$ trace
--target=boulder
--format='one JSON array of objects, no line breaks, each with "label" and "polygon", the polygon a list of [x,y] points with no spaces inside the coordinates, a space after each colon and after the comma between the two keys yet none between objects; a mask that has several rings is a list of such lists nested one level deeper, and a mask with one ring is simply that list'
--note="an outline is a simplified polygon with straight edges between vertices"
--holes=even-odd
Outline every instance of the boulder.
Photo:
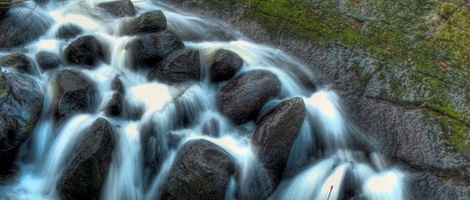
[{"label": "boulder", "polygon": [[35,74],[35,70],[32,65],[31,62],[30,58],[23,54],[11,54],[0,58],[0,67],[5,68],[10,68],[15,70],[21,73],[34,74]]},{"label": "boulder", "polygon": [[269,176],[273,188],[276,188],[281,180],[292,146],[300,131],[306,115],[306,110],[304,102],[301,98],[296,97],[282,102],[261,118],[256,124],[255,131],[251,139],[251,143],[255,153],[258,157],[262,166]]},{"label": "boulder", "polygon": [[120,80],[119,76],[115,76],[112,81],[111,84],[111,89],[116,92],[120,92],[118,93],[124,94],[125,90],[124,91],[124,87],[121,80]]},{"label": "boulder", "polygon": [[224,150],[218,146],[206,140],[201,139],[190,141],[183,145],[179,151],[166,181],[163,185],[161,199],[224,199],[227,188],[231,177],[234,173],[235,169],[233,158]]},{"label": "boulder", "polygon": [[59,39],[70,39],[74,38],[83,33],[83,30],[77,25],[73,24],[69,23],[71,24],[66,24],[61,26],[58,30],[56,36]]},{"label": "boulder", "polygon": [[220,90],[217,96],[217,105],[220,112],[237,124],[242,124],[254,119],[255,119],[258,113],[266,102],[280,93],[282,85],[276,75],[270,72],[262,70],[251,70],[235,78]]},{"label": "boulder", "polygon": [[61,64],[61,60],[59,56],[57,54],[50,52],[45,51],[41,51],[36,54],[36,60],[39,66],[42,71],[46,71],[58,68]]},{"label": "boulder", "polygon": [[4,16],[0,18],[0,49],[5,50],[16,48],[20,48],[30,42],[37,40],[41,36],[46,33],[51,26],[53,22],[48,16],[40,14],[42,12],[33,12],[29,9],[23,9],[19,7],[14,7],[9,9],[9,11]]},{"label": "boulder", "polygon": [[10,168],[20,145],[28,139],[33,131],[40,117],[43,106],[43,96],[40,89],[31,78],[15,73],[7,73],[3,74],[0,68],[0,158],[2,161],[0,164],[0,174],[1,174]]},{"label": "boulder", "polygon": [[98,118],[91,126],[84,136],[84,140],[79,145],[73,154],[70,161],[67,166],[56,186],[60,197],[65,200],[72,199],[98,199],[100,193],[100,189],[107,175],[112,158],[112,153],[115,145],[114,132],[109,122],[102,118]]},{"label": "boulder", "polygon": [[99,4],[96,6],[104,10],[113,16],[118,18],[120,17],[133,16],[137,13],[133,4],[130,0],[118,0],[120,1],[116,1],[104,2]]},{"label": "boulder", "polygon": [[171,84],[178,83],[195,80],[195,81],[200,80],[201,74],[201,67],[200,60],[199,51],[195,50],[187,49],[172,54],[166,58],[153,70],[149,73],[148,78],[149,81],[157,80],[160,82]]},{"label": "boulder", "polygon": [[118,116],[122,113],[123,105],[123,97],[121,93],[117,92],[115,92],[112,97],[111,99],[107,104],[105,108],[105,114],[108,116]]},{"label": "boulder", "polygon": [[127,22],[123,27],[122,31],[124,35],[132,35],[146,33],[153,33],[162,31],[166,29],[167,25],[167,20],[162,11],[158,10],[154,10],[156,11],[151,11],[144,13],[138,17]]},{"label": "boulder", "polygon": [[132,66],[134,69],[138,69],[142,68],[147,69],[151,69],[155,67],[155,65],[162,61],[166,57],[172,53],[173,53],[184,48],[185,46],[178,36],[171,32],[167,31],[162,31],[164,32],[148,34],[140,37],[131,42],[127,48],[130,54],[132,61]]},{"label": "boulder", "polygon": [[209,69],[209,73],[210,79],[213,82],[218,82],[228,80],[232,78],[238,70],[242,67],[243,63],[243,59],[240,56],[233,52],[228,50],[223,49],[219,49],[216,53],[213,59],[212,64]]},{"label": "boulder", "polygon": [[82,67],[89,68],[93,68],[99,61],[104,59],[102,48],[99,42],[92,36],[82,36],[70,44],[64,51],[65,56],[68,62],[72,64],[78,65]]},{"label": "boulder", "polygon": [[55,115],[57,122],[67,118],[72,115],[79,112],[91,112],[95,106],[93,106],[97,90],[95,85],[93,81],[80,72],[72,70],[64,70],[59,72],[56,79],[57,87],[57,101]]}]

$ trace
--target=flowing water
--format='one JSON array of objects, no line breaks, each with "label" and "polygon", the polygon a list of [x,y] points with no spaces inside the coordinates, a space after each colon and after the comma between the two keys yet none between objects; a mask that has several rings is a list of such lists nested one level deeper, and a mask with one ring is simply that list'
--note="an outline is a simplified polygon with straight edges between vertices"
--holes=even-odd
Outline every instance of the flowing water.
[{"label": "flowing water", "polygon": [[[145,73],[128,70],[129,57],[124,46],[136,36],[119,36],[119,28],[128,18],[115,19],[103,16],[94,6],[103,1],[95,0],[80,1],[56,1],[35,9],[53,25],[48,33],[26,47],[26,54],[32,58],[42,49],[61,55],[61,51],[72,41],[56,39],[55,35],[62,24],[73,23],[84,29],[83,35],[93,35],[108,48],[106,58],[110,64],[102,63],[93,70],[81,69],[83,73],[90,77],[97,85],[99,93],[99,106],[94,113],[74,115],[58,130],[50,116],[54,91],[50,83],[53,76],[53,72],[44,72],[35,78],[45,97],[43,113],[31,137],[22,147],[17,160],[19,174],[11,183],[0,186],[0,199],[58,199],[56,184],[83,132],[96,118],[103,117],[116,127],[116,143],[109,171],[101,190],[100,199],[157,199],[164,179],[168,172],[179,147],[187,141],[203,138],[217,144],[232,155],[239,170],[239,176],[231,178],[225,199],[235,199],[237,185],[251,179],[250,173],[260,167],[250,145],[250,136],[254,129],[253,122],[236,126],[218,112],[214,98],[218,87],[226,83],[211,84],[206,74],[200,83],[189,85],[170,86],[156,82],[148,82]],[[214,52],[219,49],[228,49],[240,55],[246,63],[236,75],[250,70],[259,69],[269,70],[278,76],[283,86],[280,96],[285,98],[302,97],[308,111],[300,133],[291,150],[283,179],[271,199],[344,199],[349,191],[355,192],[358,199],[406,199],[404,181],[405,173],[387,164],[385,158],[376,152],[365,136],[357,129],[341,108],[341,101],[333,91],[321,87],[314,92],[306,88],[296,75],[301,74],[314,81],[314,73],[295,59],[278,50],[251,42],[233,30],[224,30],[236,39],[228,42],[207,39],[206,35],[210,30],[221,31],[220,25],[176,10],[154,1],[133,1],[139,14],[152,10],[163,10],[168,22],[168,29],[180,36],[187,47],[200,50],[203,68],[202,72],[206,72]],[[172,147],[167,143],[161,144],[163,158],[158,171],[152,176],[145,172],[140,135],[149,124],[156,124],[155,131],[165,133],[170,132],[183,140],[178,146]],[[116,75],[120,76],[126,91],[123,118],[113,118],[105,117],[103,109],[112,95],[111,82]],[[220,134],[212,136],[203,135],[204,124],[214,121],[218,124]],[[266,112],[281,100],[271,100],[260,112]],[[192,122],[190,126],[184,127],[180,125],[183,117]],[[144,113],[140,119],[132,117],[138,109]],[[22,6],[33,8],[32,2]],[[65,64],[62,69],[71,68]],[[0,52],[4,55],[10,52]]]}]

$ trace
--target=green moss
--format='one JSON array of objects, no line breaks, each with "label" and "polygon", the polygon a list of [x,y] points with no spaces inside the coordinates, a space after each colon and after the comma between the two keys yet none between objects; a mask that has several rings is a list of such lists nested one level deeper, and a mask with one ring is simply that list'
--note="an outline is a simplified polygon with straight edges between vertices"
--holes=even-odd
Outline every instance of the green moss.
[{"label": "green moss", "polygon": [[456,6],[454,4],[450,3],[445,3],[441,5],[441,8],[439,14],[443,17],[447,19],[453,14],[456,9]]},{"label": "green moss", "polygon": [[470,159],[470,151],[467,150],[470,149],[470,128],[466,125],[454,119],[445,116],[441,116],[437,113],[433,113],[433,111],[428,112],[428,117],[434,120],[435,123],[440,126],[443,132],[443,139],[449,142],[453,149],[455,151],[467,158]]}]

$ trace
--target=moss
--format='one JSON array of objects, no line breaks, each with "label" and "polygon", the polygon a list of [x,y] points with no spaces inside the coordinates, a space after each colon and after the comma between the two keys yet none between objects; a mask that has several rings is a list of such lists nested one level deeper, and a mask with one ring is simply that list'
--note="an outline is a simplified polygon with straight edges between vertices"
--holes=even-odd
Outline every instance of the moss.
[{"label": "moss", "polygon": [[429,118],[433,119],[436,124],[440,126],[440,127],[443,132],[442,137],[452,146],[453,150],[457,152],[470,160],[470,151],[467,150],[470,149],[470,129],[467,125],[456,120],[445,116],[439,116],[439,114],[432,111],[428,111],[427,114]]},{"label": "moss", "polygon": [[445,3],[441,5],[441,10],[440,8],[439,14],[443,17],[447,19],[449,19],[449,17],[453,14],[456,9],[456,6],[452,3]]}]

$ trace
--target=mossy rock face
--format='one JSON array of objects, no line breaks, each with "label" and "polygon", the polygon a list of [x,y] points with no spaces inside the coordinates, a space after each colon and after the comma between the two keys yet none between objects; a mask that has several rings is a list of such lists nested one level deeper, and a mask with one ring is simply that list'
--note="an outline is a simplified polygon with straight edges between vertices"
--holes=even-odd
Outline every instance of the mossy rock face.
[{"label": "mossy rock face", "polygon": [[211,0],[182,2],[177,0],[167,0],[167,2],[191,11],[228,22],[255,41],[275,46],[288,52],[304,61],[316,75],[318,85],[330,85],[342,98],[348,110],[361,128],[371,135],[373,139],[387,156],[421,173],[426,173],[433,181],[426,182],[434,185],[435,180],[442,181],[442,188],[454,187],[432,197],[457,196],[470,193],[470,189],[461,189],[461,185],[470,185],[469,161],[470,157],[470,106],[469,89],[470,37],[470,3],[465,0],[412,0],[396,1],[374,0],[328,0],[324,1],[314,0],[303,1],[287,0],[266,1],[258,0],[245,0],[223,4]]}]

